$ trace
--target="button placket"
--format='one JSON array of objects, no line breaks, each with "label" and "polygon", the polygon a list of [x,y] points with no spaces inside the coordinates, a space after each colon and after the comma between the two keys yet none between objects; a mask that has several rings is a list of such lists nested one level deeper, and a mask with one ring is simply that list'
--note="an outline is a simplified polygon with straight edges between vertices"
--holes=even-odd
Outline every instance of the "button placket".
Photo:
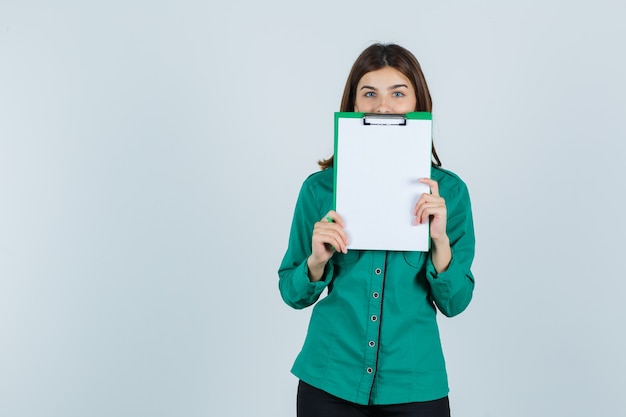
[{"label": "button placket", "polygon": [[370,296],[369,301],[367,334],[364,342],[367,346],[364,348],[366,349],[363,363],[366,373],[369,378],[375,378],[378,349],[378,341],[381,322],[380,317],[380,313],[382,309],[381,303],[383,298],[382,295],[384,280],[384,269],[386,257],[386,253],[382,251],[374,254],[372,261],[370,272]]}]

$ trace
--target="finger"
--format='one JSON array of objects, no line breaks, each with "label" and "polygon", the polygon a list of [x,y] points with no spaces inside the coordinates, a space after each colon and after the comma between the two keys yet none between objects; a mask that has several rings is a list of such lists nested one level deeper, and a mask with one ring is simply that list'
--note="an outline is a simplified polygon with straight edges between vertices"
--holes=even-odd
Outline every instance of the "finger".
[{"label": "finger", "polygon": [[423,205],[428,203],[428,197],[431,194],[423,193],[419,198],[414,208],[413,213],[415,215],[416,215]]},{"label": "finger", "polygon": [[337,213],[333,210],[330,210],[326,215],[321,221],[328,223],[336,223],[344,227],[344,223],[342,217]]},{"label": "finger", "polygon": [[327,243],[332,244],[331,240],[335,240],[341,243],[334,246],[342,249],[342,253],[345,250],[348,243],[348,238],[346,233],[342,226],[336,223],[329,223],[325,220],[316,223],[314,229],[314,238],[318,237],[322,239],[323,243]]},{"label": "finger", "polygon": [[430,189],[430,193],[433,195],[439,196],[439,189],[438,182],[429,178],[421,178],[418,180],[422,183],[429,185]]},{"label": "finger", "polygon": [[435,205],[440,205],[445,207],[445,201],[442,197],[426,193],[423,193],[418,200],[413,210],[413,214],[416,215],[418,211],[422,206],[426,204]]},{"label": "finger", "polygon": [[416,215],[426,210],[431,211],[438,211],[440,210],[445,211],[446,207],[444,202],[442,201],[431,201],[427,202],[423,202],[417,205]]},{"label": "finger", "polygon": [[330,210],[324,218],[319,222],[315,224],[321,227],[326,226],[331,226],[334,230],[338,230],[347,245],[347,236],[344,230],[345,225],[343,220],[341,216],[333,210]]},{"label": "finger", "polygon": [[342,236],[338,233],[333,233],[333,231],[325,230],[319,233],[318,233],[316,241],[330,247],[334,251],[336,250],[346,254],[347,251],[347,245]]},{"label": "finger", "polygon": [[334,239],[335,243],[334,245],[331,245],[332,249],[336,251],[338,251],[345,254],[346,252],[347,254],[347,246],[343,240],[339,238],[335,238],[337,239]]},{"label": "finger", "polygon": [[415,224],[424,224],[429,222],[431,215],[425,210],[424,210],[420,212],[415,216]]},{"label": "finger", "polygon": [[322,230],[332,231],[332,233],[337,233],[339,237],[345,246],[348,242],[348,237],[342,225],[338,223],[322,223],[321,228],[322,226]]},{"label": "finger", "polygon": [[431,216],[439,218],[441,217],[445,217],[446,213],[445,205],[443,205],[436,203],[428,203],[420,206],[415,214],[415,218],[418,224],[427,222]]}]

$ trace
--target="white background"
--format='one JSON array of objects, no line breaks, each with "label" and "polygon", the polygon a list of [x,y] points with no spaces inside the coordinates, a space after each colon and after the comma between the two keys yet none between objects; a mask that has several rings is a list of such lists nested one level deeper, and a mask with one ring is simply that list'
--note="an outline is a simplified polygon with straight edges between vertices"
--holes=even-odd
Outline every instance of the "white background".
[{"label": "white background", "polygon": [[472,197],[477,238],[475,297],[468,310],[456,318],[440,320],[450,379],[452,412],[457,417],[625,416],[626,373],[624,237],[626,109],[625,8],[622,1],[350,1],[90,1],[0,0],[0,415],[4,417],[197,416],[294,416],[296,380],[288,371],[303,341],[310,311],[291,310],[279,298],[276,272],[284,251],[299,185],[333,149],[333,119],[350,66],[359,53],[373,41],[396,42],[413,51],[422,64],[434,99],[435,143],[445,166],[465,179]]}]

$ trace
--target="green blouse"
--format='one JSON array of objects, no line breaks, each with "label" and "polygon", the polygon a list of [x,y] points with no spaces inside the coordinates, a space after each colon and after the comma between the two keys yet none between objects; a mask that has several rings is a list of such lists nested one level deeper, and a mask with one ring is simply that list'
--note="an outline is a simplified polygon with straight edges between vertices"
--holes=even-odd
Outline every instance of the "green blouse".
[{"label": "green blouse", "polygon": [[[460,313],[469,305],[475,283],[470,269],[474,254],[475,241],[469,194],[464,182],[451,172],[433,166],[431,178],[439,182],[440,195],[447,201],[447,229],[452,251],[452,260],[446,272],[437,273],[428,252],[369,251],[349,250],[347,254],[335,253],[327,265],[322,281],[312,282],[308,279],[307,259],[311,252],[311,240],[314,223],[321,220],[333,206],[333,168],[312,174],[303,183],[295,209],[287,250],[278,272],[280,294],[287,304],[299,310],[315,303],[304,345],[292,368],[292,373],[305,382],[340,398],[360,404],[391,404],[434,400],[448,395],[447,377],[436,318],[436,307],[445,315],[450,317]],[[325,287],[328,295],[319,299]]]}]

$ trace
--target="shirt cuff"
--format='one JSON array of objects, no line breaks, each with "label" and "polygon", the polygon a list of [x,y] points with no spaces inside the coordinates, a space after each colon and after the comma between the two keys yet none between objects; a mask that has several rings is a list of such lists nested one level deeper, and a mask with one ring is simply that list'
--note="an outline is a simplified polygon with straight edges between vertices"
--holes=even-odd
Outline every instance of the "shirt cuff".
[{"label": "shirt cuff", "polygon": [[334,268],[331,262],[329,261],[326,266],[322,278],[318,281],[310,281],[307,260],[305,259],[295,272],[296,279],[294,285],[296,288],[296,292],[305,293],[311,296],[315,296],[319,295],[332,279]]}]

